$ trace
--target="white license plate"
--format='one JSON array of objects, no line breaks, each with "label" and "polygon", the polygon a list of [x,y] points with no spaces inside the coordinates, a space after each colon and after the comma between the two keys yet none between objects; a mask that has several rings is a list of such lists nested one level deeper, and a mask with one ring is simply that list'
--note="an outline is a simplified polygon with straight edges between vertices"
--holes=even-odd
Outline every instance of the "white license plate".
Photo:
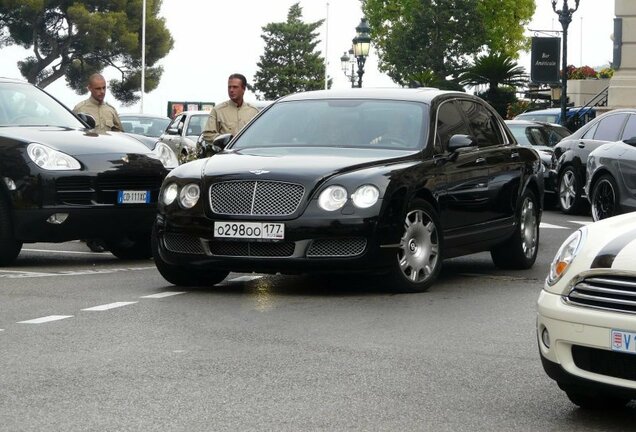
[{"label": "white license plate", "polygon": [[221,238],[254,239],[273,239],[280,240],[284,239],[284,235],[285,227],[283,223],[246,222],[214,222],[214,236]]},{"label": "white license plate", "polygon": [[611,330],[611,349],[614,351],[624,352],[625,353],[636,354],[636,333],[629,332],[618,330]]},{"label": "white license plate", "polygon": [[119,204],[129,204],[146,203],[150,203],[150,191],[133,191],[121,190],[118,191],[117,202]]}]

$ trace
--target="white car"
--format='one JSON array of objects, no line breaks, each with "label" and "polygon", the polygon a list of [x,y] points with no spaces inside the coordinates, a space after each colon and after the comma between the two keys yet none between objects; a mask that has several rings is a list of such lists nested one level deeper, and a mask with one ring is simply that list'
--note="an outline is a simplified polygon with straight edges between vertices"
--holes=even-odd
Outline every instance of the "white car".
[{"label": "white car", "polygon": [[545,372],[564,390],[571,401],[582,408],[595,409],[623,406],[632,399],[636,399],[636,213],[629,213],[602,220],[577,230],[562,244],[551,265],[549,274],[538,300],[537,332],[540,355]]}]

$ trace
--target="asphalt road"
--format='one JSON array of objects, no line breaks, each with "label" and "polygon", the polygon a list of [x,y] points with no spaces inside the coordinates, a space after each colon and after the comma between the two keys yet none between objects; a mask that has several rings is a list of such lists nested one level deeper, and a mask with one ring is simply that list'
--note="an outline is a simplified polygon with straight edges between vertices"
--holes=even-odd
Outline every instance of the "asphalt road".
[{"label": "asphalt road", "polygon": [[80,242],[26,245],[16,265],[0,271],[0,431],[286,431],[315,430],[434,431],[634,431],[636,407],[617,412],[591,413],[577,409],[542,371],[535,340],[535,303],[549,264],[562,240],[590,217],[545,212],[541,234],[541,253],[533,270],[505,272],[494,267],[487,253],[446,261],[440,279],[428,292],[419,294],[393,294],[361,280],[231,274],[220,287],[183,290],[164,282],[151,261],[120,261],[108,253],[93,254]]}]

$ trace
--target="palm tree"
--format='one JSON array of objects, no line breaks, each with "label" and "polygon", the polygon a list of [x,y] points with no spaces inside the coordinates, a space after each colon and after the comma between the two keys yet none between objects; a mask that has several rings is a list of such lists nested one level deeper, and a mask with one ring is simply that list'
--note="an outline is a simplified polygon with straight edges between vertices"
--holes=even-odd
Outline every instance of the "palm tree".
[{"label": "palm tree", "polygon": [[510,86],[515,88],[525,86],[528,82],[528,77],[523,67],[519,65],[513,58],[506,54],[502,53],[490,53],[486,55],[481,55],[477,57],[473,65],[465,70],[459,77],[459,81],[462,85],[474,87],[481,85],[488,85],[487,93],[494,96],[500,85]]}]

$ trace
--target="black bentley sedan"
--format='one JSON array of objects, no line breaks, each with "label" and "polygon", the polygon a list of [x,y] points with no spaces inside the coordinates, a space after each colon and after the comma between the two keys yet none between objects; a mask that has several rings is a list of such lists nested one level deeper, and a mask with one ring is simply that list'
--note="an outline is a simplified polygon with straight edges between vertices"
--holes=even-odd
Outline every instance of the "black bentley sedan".
[{"label": "black bentley sedan", "polygon": [[113,254],[121,258],[150,257],[150,233],[156,214],[157,201],[160,185],[169,168],[177,165],[176,156],[165,144],[152,149],[124,133],[112,133],[98,134],[91,132],[86,115],[81,120],[59,102],[36,86],[20,81],[0,78],[0,265],[9,265],[17,258],[24,242],[60,242],[77,239],[102,238]]},{"label": "black bentley sedan", "polygon": [[392,291],[414,292],[428,289],[438,275],[443,259],[488,250],[497,266],[522,269],[532,267],[538,251],[543,189],[540,158],[535,150],[517,145],[508,128],[494,110],[480,99],[467,94],[422,88],[418,89],[364,89],[306,92],[283,97],[264,110],[236,136],[219,136],[213,143],[224,150],[208,158],[196,160],[175,168],[163,182],[153,236],[153,252],[156,265],[166,280],[177,285],[213,285],[223,280],[230,271],[279,273],[359,272],[366,275],[378,275]]}]

